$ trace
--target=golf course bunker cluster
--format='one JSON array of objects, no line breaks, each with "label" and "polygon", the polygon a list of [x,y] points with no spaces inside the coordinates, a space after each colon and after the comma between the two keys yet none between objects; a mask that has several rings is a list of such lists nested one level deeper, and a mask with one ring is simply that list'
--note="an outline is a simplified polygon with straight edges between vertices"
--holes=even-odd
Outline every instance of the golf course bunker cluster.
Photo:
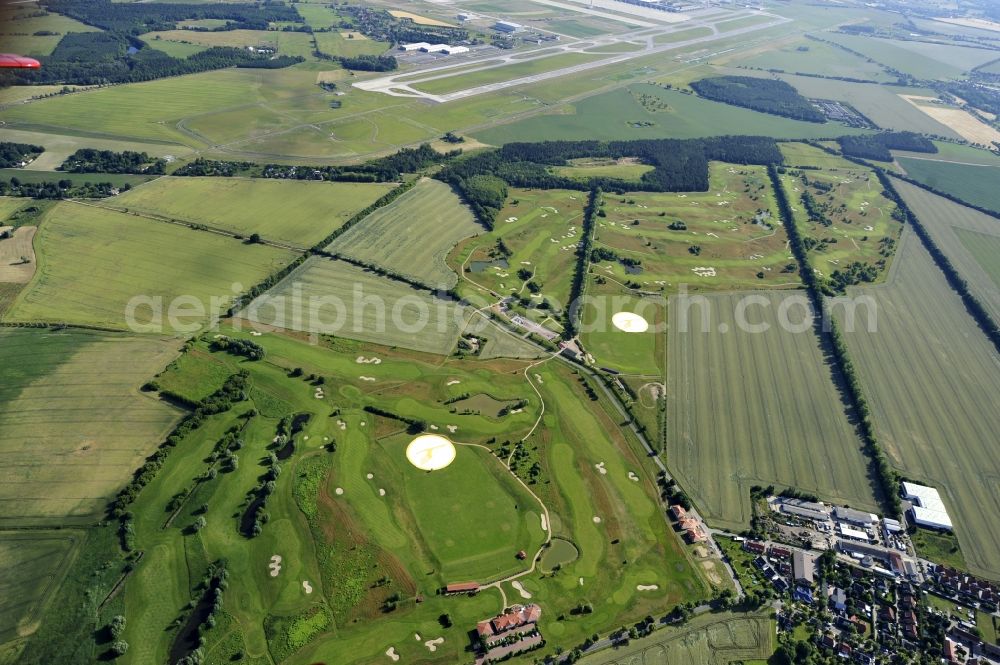
[{"label": "golf course bunker cluster", "polygon": [[418,436],[407,446],[406,457],[412,465],[422,470],[433,471],[445,468],[454,461],[456,454],[456,448],[451,441],[440,435],[431,434]]}]

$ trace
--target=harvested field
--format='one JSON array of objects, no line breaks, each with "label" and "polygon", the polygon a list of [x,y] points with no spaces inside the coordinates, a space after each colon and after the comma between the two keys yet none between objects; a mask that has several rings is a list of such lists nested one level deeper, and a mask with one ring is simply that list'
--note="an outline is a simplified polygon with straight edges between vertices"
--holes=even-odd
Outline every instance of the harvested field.
[{"label": "harvested field", "polygon": [[104,205],[152,214],[162,217],[201,224],[245,235],[258,233],[266,240],[277,240],[309,248],[340,227],[358,211],[365,208],[392,189],[392,184],[373,184],[260,179],[255,178],[181,177],[164,177],[117,197],[105,200]]},{"label": "harvested field", "polygon": [[425,179],[387,206],[381,208],[343,234],[327,247],[327,251],[369,264],[373,264],[435,288],[447,289],[455,286],[459,278],[446,262],[447,255],[457,243],[469,237],[486,231],[476,222],[472,213],[447,184],[435,180]]},{"label": "harvested field", "polygon": [[940,103],[934,103],[932,98],[908,95],[899,95],[922,112],[944,125],[953,129],[963,138],[975,144],[980,144],[988,146],[1000,140],[1000,132],[991,126],[984,123],[963,109]]},{"label": "harvested field", "polygon": [[7,329],[0,332],[0,525],[72,523],[91,520],[103,511],[106,502],[128,479],[147,454],[160,443],[179,416],[179,412],[150,396],[140,394],[138,388],[175,356],[179,344],[146,337],[141,338],[81,332]]},{"label": "harvested field", "polygon": [[894,186],[937,244],[968,283],[970,289],[996,319],[1000,321],[1000,254],[995,254],[993,250],[1000,247],[1000,220],[948,200],[904,181],[893,179]]},{"label": "harvested field", "polygon": [[[126,328],[126,305],[135,297],[162,298],[164,325],[168,324],[166,310],[177,296],[192,296],[204,306],[201,313],[185,307],[177,318],[183,323],[204,322],[213,310],[211,298],[217,297],[216,308],[220,310],[234,296],[233,283],[241,284],[237,294],[293,260],[293,253],[261,245],[247,245],[230,238],[77,203],[62,202],[49,212],[35,239],[37,272],[5,316],[8,321],[56,321]],[[145,324],[153,320],[152,307],[144,306],[135,311],[135,323]]]},{"label": "harvested field", "polygon": [[27,284],[35,273],[35,255],[33,247],[33,240],[37,227],[33,226],[22,226],[14,230],[12,238],[0,239],[0,283]]},{"label": "harvested field", "polygon": [[[736,530],[747,528],[751,514],[749,491],[751,485],[793,487],[835,502],[872,510],[877,508],[862,442],[845,414],[845,407],[811,326],[801,324],[807,311],[805,295],[799,291],[781,294],[723,294],[707,296],[707,301],[689,301],[687,308],[679,298],[671,298],[667,397],[667,454],[676,475],[702,513],[712,522]],[[708,327],[700,318],[709,313]]]},{"label": "harvested field", "polygon": [[966,560],[972,573],[1000,580],[1000,498],[996,480],[1000,475],[1000,459],[995,453],[996,432],[1000,430],[1000,411],[996,407],[996,395],[1000,394],[1000,355],[979,329],[915,235],[907,231],[902,239],[891,281],[887,285],[851,290],[851,294],[872,297],[877,305],[877,332],[867,333],[868,312],[861,307],[855,333],[844,333],[869,401],[880,440],[891,461],[906,477],[938,487],[951,517]]},{"label": "harvested field", "polygon": [[411,12],[399,10],[389,10],[389,13],[396,18],[403,19],[407,19],[418,25],[422,25],[444,27],[454,27],[453,24],[426,17]]},{"label": "harvested field", "polygon": [[[333,334],[337,336],[444,355],[449,354],[456,344],[465,314],[455,302],[434,298],[429,294],[346,263],[321,257],[312,257],[248,308],[257,311],[258,320],[293,330]],[[282,297],[290,297],[296,289],[300,290],[302,301],[301,311],[295,312],[290,307],[280,306]],[[250,314],[246,309],[241,315],[246,319]],[[285,318],[271,318],[280,315]]]}]

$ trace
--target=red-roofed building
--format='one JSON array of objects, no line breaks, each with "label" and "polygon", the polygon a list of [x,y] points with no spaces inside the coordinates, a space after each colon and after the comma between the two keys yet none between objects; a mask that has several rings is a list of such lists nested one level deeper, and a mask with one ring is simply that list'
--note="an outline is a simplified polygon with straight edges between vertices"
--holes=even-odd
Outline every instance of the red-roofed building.
[{"label": "red-roofed building", "polygon": [[536,624],[541,614],[541,609],[536,603],[525,606],[516,605],[506,609],[504,613],[490,619],[482,621],[477,624],[477,633],[487,649],[500,640],[507,640],[514,635],[534,633],[537,629]]},{"label": "red-roofed building", "polygon": [[684,519],[687,515],[687,511],[680,505],[672,505],[669,510],[670,514],[673,519],[678,521]]}]

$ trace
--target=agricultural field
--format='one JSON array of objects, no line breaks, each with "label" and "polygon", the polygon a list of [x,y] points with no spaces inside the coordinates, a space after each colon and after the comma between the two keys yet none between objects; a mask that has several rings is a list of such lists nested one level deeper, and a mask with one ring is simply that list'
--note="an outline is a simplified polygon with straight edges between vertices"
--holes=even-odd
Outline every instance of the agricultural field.
[{"label": "agricultural field", "polygon": [[[544,190],[513,188],[493,230],[462,244],[449,256],[449,264],[465,276],[459,285],[461,295],[474,294],[481,296],[486,292],[532,296],[525,285],[532,280],[539,288],[539,297],[533,299],[550,301],[555,309],[564,309],[569,298],[571,281],[576,259],[575,249],[582,231],[583,207],[586,201],[586,192],[567,190]],[[501,240],[509,255],[500,247]]]},{"label": "agricultural field", "polygon": [[[285,242],[305,248],[315,244],[339,228],[358,211],[364,209],[393,188],[392,184],[321,182],[240,178],[198,177],[164,177],[101,203],[115,209],[143,213],[166,219],[196,223],[248,236],[257,232],[263,239]],[[213,202],[212,207],[204,204],[209,200]]]},{"label": "agricultural field", "polygon": [[[255,659],[268,652],[289,663],[369,663],[381,659],[390,647],[404,659],[448,664],[464,657],[470,626],[498,612],[522,593],[507,581],[471,597],[443,597],[435,592],[444,583],[526,570],[534,553],[544,551],[539,570],[521,575],[517,585],[545,607],[540,626],[550,643],[539,655],[551,653],[556,644],[575,645],[600,626],[637,620],[658,609],[705,596],[708,588],[658,511],[652,479],[608,415],[585,406],[573,372],[554,365],[533,369],[530,386],[519,361],[461,361],[442,366],[434,357],[326,337],[313,346],[286,334],[268,332],[256,337],[225,327],[222,333],[256,341],[267,350],[265,361],[248,362],[208,349],[209,335],[195,344],[196,358],[173,366],[157,378],[158,385],[201,385],[204,378],[183,376],[204,361],[250,372],[250,400],[210,419],[180,444],[189,454],[172,456],[134,505],[137,544],[146,552],[113,609],[130,617],[124,637],[132,646],[122,663],[160,662],[179,653],[178,626],[191,593],[187,575],[198,576],[210,561],[225,557],[233,584],[225,593],[225,613],[217,626],[205,632],[207,656],[225,661],[238,652]],[[312,415],[296,435],[266,507],[271,517],[258,535],[249,539],[238,533],[249,490],[257,483],[262,468],[250,460],[266,459],[279,417],[296,413]],[[458,442],[456,460],[442,471],[419,472],[407,462],[405,424],[362,411],[367,405],[424,422]],[[500,400],[526,399],[522,412],[501,418],[451,413],[450,398],[487,393]],[[205,460],[223,432],[234,424],[241,430],[243,463],[207,477]],[[526,460],[507,466],[509,442],[527,436],[540,412],[541,400],[561,405],[546,410],[546,425],[525,443]],[[583,602],[593,602],[595,612],[566,621],[556,620]],[[629,563],[611,568],[601,564],[613,551]],[[544,482],[524,481],[535,459]],[[180,488],[183,498],[176,509],[163,511]],[[518,547],[530,550],[529,563],[514,557]],[[469,505],[496,513],[488,522]],[[206,524],[195,533],[188,527],[201,516]],[[446,626],[437,621],[443,613],[452,619]],[[455,491],[437,492],[442,482]]]},{"label": "agricultural field", "polygon": [[[787,196],[792,206],[795,222],[807,246],[810,259],[819,277],[824,280],[856,263],[874,269],[875,281],[882,281],[890,265],[903,224],[892,216],[897,206],[885,196],[876,175],[870,170],[842,159],[841,165],[829,162],[823,170],[806,169],[788,172],[780,177]],[[797,161],[821,162],[825,153],[815,148],[808,148],[821,156],[816,159],[792,160]],[[807,195],[812,198],[815,216],[809,214],[805,201]]]},{"label": "agricultural field", "polygon": [[[604,194],[604,216],[598,216],[594,242],[595,249],[606,249],[616,254],[620,260],[603,260],[591,266],[593,273],[606,280],[653,292],[673,293],[683,284],[693,291],[757,288],[783,288],[799,285],[797,274],[782,271],[790,260],[785,232],[779,221],[773,193],[765,168],[756,166],[740,166],[715,162],[710,165],[710,183],[708,192]],[[631,259],[640,263],[631,267],[622,261]]]},{"label": "agricultural field", "polygon": [[996,251],[1000,246],[1000,220],[948,200],[906,182],[894,179],[893,183],[900,195],[927,230],[935,242],[967,282],[970,289],[994,317],[1000,318],[1000,255]]},{"label": "agricultural field", "polygon": [[680,484],[688,491],[699,510],[713,523],[736,531],[747,527],[751,514],[749,490],[751,485],[789,487],[818,495],[822,499],[867,510],[877,510],[862,441],[845,414],[843,398],[835,386],[825,354],[807,318],[808,302],[803,292],[724,294],[671,299],[667,395],[667,455]]},{"label": "agricultural field", "polygon": [[[65,34],[69,32],[93,32],[99,29],[53,12],[43,16],[33,16],[39,11],[39,7],[35,2],[4,5],[0,10],[0,41],[5,51],[31,56],[42,56],[50,54]],[[47,32],[53,34],[37,35],[36,32]]]},{"label": "agricultural field", "polygon": [[165,436],[179,417],[179,411],[139,391],[140,386],[175,357],[180,343],[152,338],[137,338],[77,331],[46,331],[7,329],[0,331],[0,458],[3,470],[0,485],[0,524],[7,526],[89,523],[102,513],[106,502],[125,482],[131,473]]},{"label": "agricultural field", "polygon": [[777,49],[767,51],[739,61],[739,66],[768,70],[778,70],[790,73],[804,73],[820,76],[850,78],[884,82],[891,82],[896,80],[879,65],[820,41],[805,39]]},{"label": "agricultural field", "polygon": [[45,609],[73,561],[75,552],[80,543],[81,533],[68,529],[56,531],[18,531],[0,532],[0,588],[4,589],[4,594],[0,598],[0,645],[31,635],[37,628]]},{"label": "agricultural field", "polygon": [[968,163],[955,163],[947,161],[906,157],[899,155],[896,160],[908,176],[939,191],[946,192],[970,204],[1000,212],[1000,194],[996,187],[996,180],[1000,173],[1000,160],[991,166]]},{"label": "agricultural field", "polygon": [[719,665],[736,662],[750,662],[754,659],[766,660],[774,652],[772,620],[765,616],[743,615],[722,615],[709,614],[692,620],[682,627],[659,630],[647,637],[632,641],[626,646],[584,658],[579,661],[582,665],[643,665],[649,663],[660,665],[685,665],[692,663]]},{"label": "agricultural field", "polygon": [[[51,321],[98,325],[122,329],[127,327],[126,308],[132,297],[162,298],[163,326],[168,326],[167,311],[177,296],[194,297],[202,308],[183,306],[174,315],[181,325],[198,325],[223,308],[236,295],[295,259],[291,252],[262,245],[248,245],[232,238],[79,203],[63,202],[49,212],[34,239],[37,266],[35,275],[4,317],[9,321]],[[150,306],[139,306],[134,312],[134,322],[141,326],[153,322],[154,312]]]},{"label": "agricultural field", "polygon": [[[831,99],[846,102],[881,128],[902,131],[911,131],[958,139],[962,139],[954,130],[934,119],[904,99],[901,95],[935,96],[932,91],[918,88],[901,88],[882,85],[854,83],[783,74],[778,77],[794,86],[803,96],[813,99]],[[840,135],[848,132],[836,132]]]},{"label": "agricultural field", "polygon": [[486,231],[477,221],[469,208],[455,193],[450,186],[437,180],[424,179],[387,206],[380,208],[332,242],[325,250],[367,264],[374,265],[430,286],[447,290],[455,286],[459,276],[447,265],[446,258],[454,246],[461,241]]},{"label": "agricultural field", "polygon": [[347,32],[343,33],[333,31],[316,33],[314,35],[320,51],[333,56],[381,55],[389,49],[388,43],[371,40],[356,32]]},{"label": "agricultural field", "polygon": [[904,233],[889,284],[850,291],[851,295],[872,297],[877,307],[877,332],[868,332],[871,313],[859,307],[855,332],[844,335],[866,393],[881,443],[891,461],[906,477],[938,487],[952,520],[964,556],[972,573],[1000,579],[995,553],[1000,549],[1000,502],[995,481],[1000,473],[996,456],[991,452],[1000,423],[1000,414],[995,407],[995,396],[1000,388],[1000,355],[985,337],[914,234]]},{"label": "agricultural field", "polygon": [[[456,302],[439,298],[344,262],[322,257],[311,257],[240,315],[260,323],[304,332],[329,334],[393,347],[397,346],[423,352],[449,355],[455,347],[468,315]],[[296,298],[301,303],[298,311],[293,307]]]},{"label": "agricultural field", "polygon": [[[793,120],[736,107],[648,84],[636,84],[629,87],[593,96],[552,113],[529,118],[472,133],[478,140],[493,145],[516,141],[570,140],[580,139],[620,140],[658,138],[695,138],[717,134],[718,127],[739,127],[741,133],[786,138],[821,138],[833,135],[855,134],[863,131],[835,124],[820,124]],[[660,102],[650,110],[640,102],[643,94]]]},{"label": "agricultural field", "polygon": [[997,59],[997,52],[990,50],[956,45],[931,43],[920,41],[893,40],[835,33],[829,33],[825,38],[864,54],[877,62],[888,66],[919,79],[928,80],[959,78],[969,71],[983,64]]},{"label": "agricultural field", "polygon": [[176,41],[164,39],[157,39],[153,38],[146,42],[148,47],[164,53],[169,56],[177,58],[185,59],[197,53],[207,50],[210,46],[202,44],[196,44],[189,41]]}]

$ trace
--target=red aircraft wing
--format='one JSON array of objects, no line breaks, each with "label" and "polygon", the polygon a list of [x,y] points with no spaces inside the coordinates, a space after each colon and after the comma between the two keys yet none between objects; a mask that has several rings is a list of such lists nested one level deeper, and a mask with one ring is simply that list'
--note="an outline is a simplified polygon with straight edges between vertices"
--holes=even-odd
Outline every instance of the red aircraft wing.
[{"label": "red aircraft wing", "polygon": [[37,69],[41,66],[40,62],[32,58],[13,54],[0,54],[0,68],[14,68]]}]

